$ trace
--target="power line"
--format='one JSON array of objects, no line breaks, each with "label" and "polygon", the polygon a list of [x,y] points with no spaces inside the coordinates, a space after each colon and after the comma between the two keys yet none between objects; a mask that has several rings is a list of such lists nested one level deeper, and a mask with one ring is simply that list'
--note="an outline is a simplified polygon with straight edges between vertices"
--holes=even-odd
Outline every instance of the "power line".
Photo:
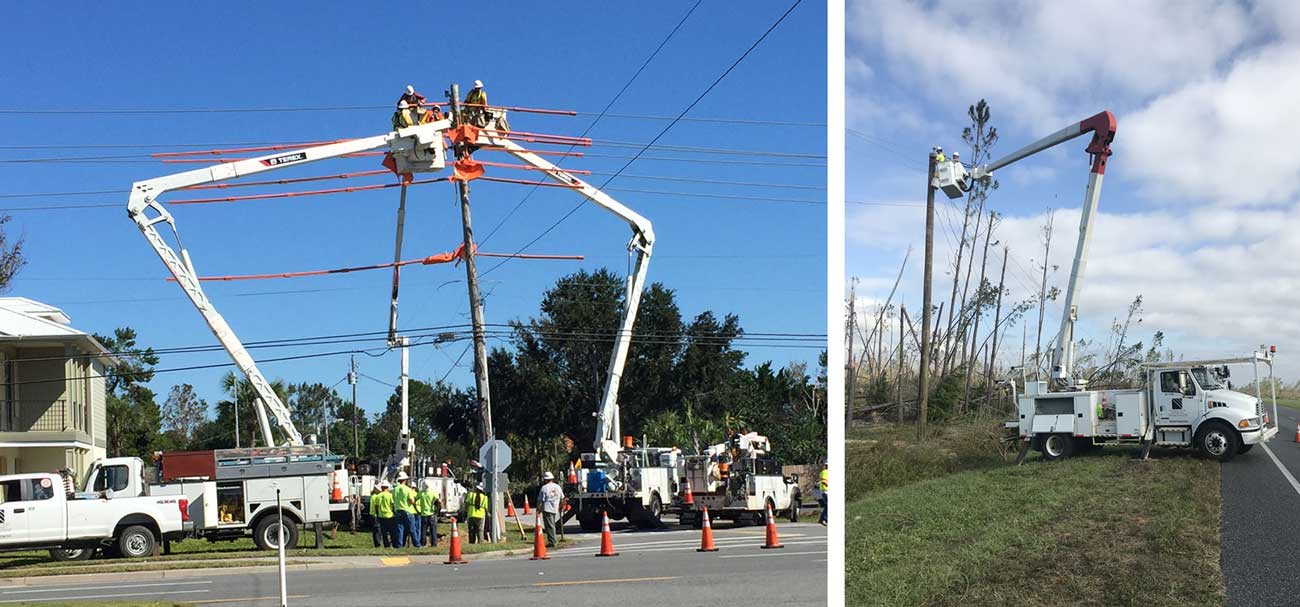
[{"label": "power line", "polygon": [[[648,143],[643,147],[613,175],[607,178],[600,187],[602,189],[615,179],[641,157],[648,148],[656,143],[692,109],[701,101],[755,49],[769,36],[803,0],[796,0],[758,39],[693,101],[684,109]],[[579,203],[539,235],[519,249],[516,254],[521,253],[543,238],[585,205],[585,201]],[[483,275],[488,274],[509,262],[511,258],[507,258],[488,269]]]}]

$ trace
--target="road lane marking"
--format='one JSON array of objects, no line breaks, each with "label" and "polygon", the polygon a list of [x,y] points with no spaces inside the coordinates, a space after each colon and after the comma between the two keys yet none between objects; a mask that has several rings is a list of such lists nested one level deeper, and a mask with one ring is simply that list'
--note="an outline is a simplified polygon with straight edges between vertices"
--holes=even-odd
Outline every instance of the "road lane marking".
[{"label": "road lane marking", "polygon": [[1300,482],[1297,482],[1296,478],[1290,473],[1275,455],[1268,447],[1267,443],[1260,443],[1265,451],[1278,468],[1283,474],[1297,494],[1300,495]]},{"label": "road lane marking", "polygon": [[804,555],[827,554],[827,552],[821,551],[809,551],[807,552],[768,553],[756,554],[730,555],[725,555],[718,557],[723,559],[736,558],[772,557],[775,556],[799,556]]},{"label": "road lane marking", "polygon": [[663,581],[677,579],[677,576],[664,576],[662,577],[628,578],[578,581],[547,582],[534,584],[532,585],[538,587],[553,586],[561,586],[595,584],[622,583],[657,581]]},{"label": "road lane marking", "polygon": [[171,582],[124,585],[94,586],[73,586],[49,589],[21,590],[8,590],[0,591],[0,596],[35,593],[68,592],[88,590],[113,589],[120,590],[124,589],[150,587],[212,584],[213,582],[209,580],[207,581]]},{"label": "road lane marking", "polygon": [[209,589],[201,590],[180,590],[161,592],[137,593],[104,594],[98,595],[85,595],[62,597],[53,597],[27,598],[7,600],[0,600],[0,603],[38,602],[57,601],[69,601],[80,602],[91,599],[167,595],[203,593],[210,593]]},{"label": "road lane marking", "polygon": [[381,559],[381,563],[385,566],[401,566],[410,565],[411,561],[409,557],[385,557]]},{"label": "road lane marking", "polygon": [[[213,599],[186,601],[182,604],[192,605],[225,603],[250,601],[260,601],[265,600],[278,601],[280,597],[276,596],[254,597],[222,599]],[[296,599],[309,598],[310,595],[288,595],[287,598]]]}]

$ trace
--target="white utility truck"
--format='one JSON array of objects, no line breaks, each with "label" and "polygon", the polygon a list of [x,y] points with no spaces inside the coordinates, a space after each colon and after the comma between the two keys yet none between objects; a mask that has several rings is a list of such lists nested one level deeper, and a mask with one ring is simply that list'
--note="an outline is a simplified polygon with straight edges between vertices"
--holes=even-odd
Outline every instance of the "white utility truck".
[{"label": "white utility truck", "polygon": [[177,495],[137,497],[109,492],[74,493],[71,478],[51,473],[29,473],[0,476],[0,551],[47,549],[55,560],[84,560],[92,558],[99,548],[108,548],[129,559],[155,555],[160,542],[182,540],[194,526],[188,517],[188,504],[185,497]]},{"label": "white utility truck", "polygon": [[[1275,394],[1268,409],[1264,405],[1259,364],[1267,365],[1270,387],[1272,378],[1273,349],[1256,352],[1251,356],[1231,359],[1162,362],[1143,366],[1143,387],[1134,389],[1064,391],[1048,392],[1046,382],[1025,381],[1026,391],[1017,398],[1019,419],[1008,423],[1025,440],[1029,440],[1048,459],[1058,459],[1106,443],[1142,445],[1144,457],[1151,445],[1194,447],[1207,456],[1225,462],[1274,436],[1278,432]],[[1255,368],[1256,396],[1230,390],[1230,365],[1249,363]]]},{"label": "white utility truck", "polygon": [[680,451],[674,448],[648,447],[634,447],[628,439],[625,447],[616,451],[615,462],[603,460],[598,453],[581,453],[582,468],[576,471],[576,484],[566,484],[566,492],[573,505],[572,516],[576,516],[583,531],[600,531],[602,524],[602,513],[606,513],[611,520],[626,520],[641,528],[654,528],[662,526],[662,517],[677,490],[676,472],[679,467]]},{"label": "white utility truck", "polygon": [[763,524],[768,508],[775,516],[783,513],[793,522],[797,522],[801,503],[798,475],[784,476],[778,463],[771,455],[771,447],[768,438],[752,432],[734,436],[727,442],[708,447],[704,454],[685,456],[685,479],[692,490],[693,504],[681,504],[680,522],[698,527],[702,525],[701,511],[707,506],[711,520],[731,520],[737,523]]},{"label": "white utility truck", "polygon": [[[1271,419],[1263,409],[1258,364],[1266,364],[1271,387],[1273,350],[1257,352],[1250,357],[1151,364],[1142,368],[1142,387],[1135,389],[1089,390],[1087,380],[1074,374],[1075,325],[1078,318],[1077,298],[1080,293],[1100,191],[1117,126],[1114,114],[1105,110],[985,165],[972,167],[970,172],[959,162],[937,163],[932,188],[954,199],[969,191],[976,180],[986,179],[1002,167],[1085,134],[1093,134],[1086,151],[1090,156],[1090,170],[1081,212],[1078,240],[1064,302],[1064,310],[1052,353],[1049,381],[1024,381],[1025,390],[1017,399],[1017,418],[1006,423],[1024,441],[1016,462],[1022,462],[1029,449],[1036,448],[1049,460],[1065,457],[1077,450],[1111,442],[1130,442],[1141,445],[1144,458],[1152,445],[1195,446],[1209,456],[1224,462],[1277,434],[1276,402]],[[1255,367],[1256,397],[1232,391],[1223,385],[1229,374],[1228,364],[1252,363]]]},{"label": "white utility truck", "polygon": [[148,470],[138,457],[110,458],[96,461],[86,478],[85,492],[111,491],[115,495],[182,498],[187,504],[187,518],[193,522],[193,535],[212,541],[234,540],[251,535],[259,549],[278,549],[279,523],[283,519],[286,546],[296,546],[299,526],[329,523],[334,512],[347,511],[348,505],[343,490],[348,477],[340,464],[343,457],[329,454],[319,445],[161,453],[157,470]]}]

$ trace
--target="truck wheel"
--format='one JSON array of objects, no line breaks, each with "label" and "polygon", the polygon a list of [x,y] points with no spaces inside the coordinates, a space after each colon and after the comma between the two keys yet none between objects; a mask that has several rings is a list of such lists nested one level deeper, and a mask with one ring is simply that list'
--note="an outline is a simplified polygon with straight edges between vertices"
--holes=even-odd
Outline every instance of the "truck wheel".
[{"label": "truck wheel", "polygon": [[661,499],[657,492],[652,494],[650,506],[642,508],[640,513],[636,518],[636,523],[639,528],[648,529],[659,528],[663,526],[662,521],[663,508]]},{"label": "truck wheel", "polygon": [[579,512],[577,517],[579,522],[580,528],[585,532],[600,532],[602,527],[602,522],[599,511],[584,510]]},{"label": "truck wheel", "polygon": [[1221,422],[1209,422],[1199,431],[1196,437],[1196,445],[1203,455],[1221,462],[1231,461],[1237,454],[1241,446],[1241,442],[1236,430]]},{"label": "truck wheel", "polygon": [[1242,444],[1238,450],[1238,454],[1244,454],[1248,452],[1253,448],[1254,444]]},{"label": "truck wheel", "polygon": [[[264,518],[259,522],[254,531],[254,540],[258,548],[262,550],[268,550],[279,549],[279,517],[271,515]],[[297,543],[298,529],[292,520],[287,520],[283,526],[286,548],[296,547]]]},{"label": "truck wheel", "polygon": [[58,548],[49,550],[50,557],[56,561],[81,561],[90,560],[95,554],[96,550],[93,548],[73,548],[69,549]]},{"label": "truck wheel", "polygon": [[791,506],[789,512],[789,521],[793,523],[799,522],[799,518],[801,506],[801,496],[798,494],[794,494],[791,499]]},{"label": "truck wheel", "polygon": [[1067,458],[1073,453],[1075,445],[1073,437],[1063,434],[1051,434],[1041,439],[1040,450],[1045,459],[1050,460],[1055,460]]},{"label": "truck wheel", "polygon": [[124,558],[140,558],[153,555],[156,545],[156,539],[152,531],[147,527],[137,525],[126,528],[118,537],[117,544],[118,550]]}]

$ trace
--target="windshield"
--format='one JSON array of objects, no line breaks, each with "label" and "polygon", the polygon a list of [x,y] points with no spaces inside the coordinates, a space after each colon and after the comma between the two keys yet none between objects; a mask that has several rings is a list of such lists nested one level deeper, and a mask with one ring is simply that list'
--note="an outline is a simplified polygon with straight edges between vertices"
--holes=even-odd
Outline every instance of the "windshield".
[{"label": "windshield", "polygon": [[1205,390],[1219,389],[1225,387],[1219,382],[1218,378],[1205,367],[1196,367],[1190,370],[1197,383]]}]

